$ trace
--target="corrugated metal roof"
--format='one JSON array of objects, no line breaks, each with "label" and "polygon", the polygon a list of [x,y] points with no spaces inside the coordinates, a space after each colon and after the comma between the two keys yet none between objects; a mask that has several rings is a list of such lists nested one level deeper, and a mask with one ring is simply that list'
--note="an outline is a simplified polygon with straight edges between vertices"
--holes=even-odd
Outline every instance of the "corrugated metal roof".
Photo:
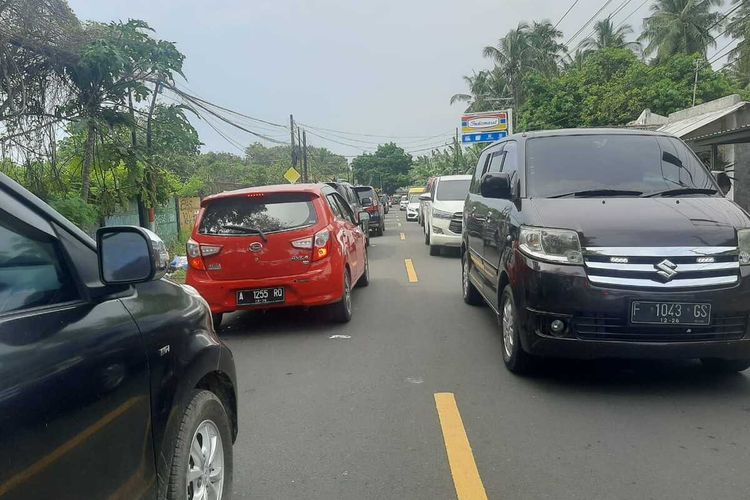
[{"label": "corrugated metal roof", "polygon": [[738,110],[747,104],[746,102],[741,102],[734,105],[715,111],[680,120],[672,123],[669,123],[659,128],[658,131],[672,134],[678,137],[683,137],[721,118]]}]

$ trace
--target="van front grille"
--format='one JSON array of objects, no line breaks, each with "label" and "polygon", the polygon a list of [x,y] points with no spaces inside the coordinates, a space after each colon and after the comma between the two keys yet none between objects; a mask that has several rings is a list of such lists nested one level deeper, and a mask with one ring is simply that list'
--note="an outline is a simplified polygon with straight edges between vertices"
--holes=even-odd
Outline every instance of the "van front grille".
[{"label": "van front grille", "polygon": [[453,216],[449,224],[449,230],[454,233],[461,234],[462,230],[462,212],[456,212]]},{"label": "van front grille", "polygon": [[739,265],[736,247],[723,247],[587,247],[584,252],[584,260],[589,280],[592,284],[613,287],[625,287],[667,289],[715,288],[735,285],[739,279]]}]

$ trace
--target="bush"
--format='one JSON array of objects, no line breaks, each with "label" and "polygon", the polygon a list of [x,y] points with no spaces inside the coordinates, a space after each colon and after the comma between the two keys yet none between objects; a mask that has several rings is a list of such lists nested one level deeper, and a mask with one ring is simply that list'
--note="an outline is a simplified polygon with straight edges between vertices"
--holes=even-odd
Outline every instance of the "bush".
[{"label": "bush", "polygon": [[86,203],[83,199],[78,196],[70,196],[65,198],[58,198],[50,200],[50,205],[61,214],[80,228],[86,231],[95,228],[99,225],[99,215],[97,210],[93,205]]}]

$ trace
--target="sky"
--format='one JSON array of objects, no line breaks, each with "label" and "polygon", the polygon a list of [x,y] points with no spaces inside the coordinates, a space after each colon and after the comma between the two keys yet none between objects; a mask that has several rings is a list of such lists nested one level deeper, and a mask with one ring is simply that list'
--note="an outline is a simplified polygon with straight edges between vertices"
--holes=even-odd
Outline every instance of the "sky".
[{"label": "sky", "polygon": [[[446,143],[455,131],[465,104],[448,104],[451,95],[466,91],[462,76],[492,65],[481,54],[483,46],[492,44],[520,22],[545,19],[557,23],[574,0],[306,0],[67,0],[80,19],[102,21],[141,19],[149,23],[158,38],[173,41],[185,56],[183,88],[204,99],[239,112],[276,123],[287,123],[292,112],[296,121],[309,126],[308,144],[327,147],[338,154],[352,156],[374,149],[381,136],[389,136],[408,151],[424,155],[422,149]],[[252,136],[224,125],[220,130],[233,141],[227,141],[204,121],[193,119],[206,151],[242,152],[241,148],[255,140]],[[560,24],[566,42],[606,1],[602,0],[580,0]],[[638,32],[651,2],[639,0],[613,0],[599,17],[603,17],[628,3],[613,19],[619,22],[632,13],[628,21]],[[288,142],[288,131],[258,123],[254,130]],[[322,128],[365,135],[358,136],[319,130]],[[590,26],[572,45],[589,34]]]}]

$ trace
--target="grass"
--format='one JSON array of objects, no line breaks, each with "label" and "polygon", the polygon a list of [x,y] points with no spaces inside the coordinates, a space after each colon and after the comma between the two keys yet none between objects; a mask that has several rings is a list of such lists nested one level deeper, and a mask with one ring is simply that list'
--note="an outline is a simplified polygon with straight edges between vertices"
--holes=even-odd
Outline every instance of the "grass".
[{"label": "grass", "polygon": [[184,284],[185,282],[186,272],[184,269],[180,269],[175,271],[175,272],[168,275],[167,274],[167,278],[177,283]]}]

